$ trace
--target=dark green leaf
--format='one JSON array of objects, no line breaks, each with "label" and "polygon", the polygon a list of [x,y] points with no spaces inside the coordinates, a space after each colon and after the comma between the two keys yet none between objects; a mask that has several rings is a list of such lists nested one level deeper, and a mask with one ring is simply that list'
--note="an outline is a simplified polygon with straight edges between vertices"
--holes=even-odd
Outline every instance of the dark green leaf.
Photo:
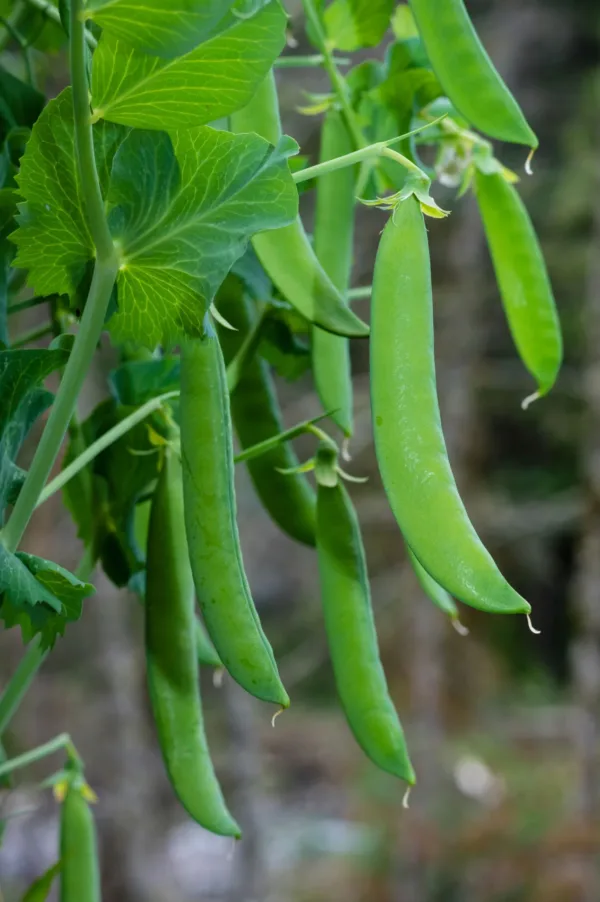
[{"label": "dark green leaf", "polygon": [[44,106],[45,100],[44,96],[29,85],[16,78],[0,66],[0,140],[3,140],[10,129],[16,126],[24,126],[31,127],[39,116]]},{"label": "dark green leaf", "polygon": [[59,861],[52,866],[41,876],[35,880],[26,892],[21,901],[22,902],[46,902],[54,880],[61,870],[61,862]]},{"label": "dark green leaf", "polygon": [[306,321],[301,318],[293,309],[282,306],[272,310],[265,318],[263,325],[262,336],[259,352],[275,369],[281,376],[289,380],[294,380],[300,377],[310,367],[310,351],[307,343],[298,338],[298,333],[305,332],[307,327]]},{"label": "dark green leaf", "polygon": [[166,356],[162,358],[145,361],[133,361],[124,363],[110,374],[109,379],[111,390],[116,399],[121,405],[135,407],[140,406],[155,397],[171,391],[179,389],[180,375],[180,358],[175,356]]}]

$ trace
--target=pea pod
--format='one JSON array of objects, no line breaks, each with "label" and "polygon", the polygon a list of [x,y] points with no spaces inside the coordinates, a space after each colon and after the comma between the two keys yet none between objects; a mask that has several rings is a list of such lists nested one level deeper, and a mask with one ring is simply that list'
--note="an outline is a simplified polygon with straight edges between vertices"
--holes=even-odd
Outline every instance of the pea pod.
[{"label": "pea pod", "polygon": [[535,149],[538,145],[538,139],[528,124],[517,102],[498,73],[480,40],[471,21],[463,0],[410,0],[410,5],[432,66],[444,91],[457,110],[475,127],[493,138],[526,145]]},{"label": "pea pod", "polygon": [[101,902],[101,892],[96,833],[94,821],[89,805],[83,795],[80,787],[75,780],[68,786],[61,810],[60,839],[61,870],[60,875],[60,902]]},{"label": "pea pod", "polygon": [[[252,240],[255,251],[263,267],[281,294],[309,321],[330,332],[351,337],[363,337],[368,335],[368,328],[346,305],[342,297],[320,264],[298,217],[294,223],[281,229],[258,233]],[[274,76],[272,70],[261,84],[249,105],[231,116],[231,128],[236,133],[254,132],[276,146],[282,135]]]},{"label": "pea pod", "polygon": [[[349,167],[321,176],[317,185],[314,236],[314,246],[317,257],[336,288],[346,299],[352,268],[356,171]],[[315,383],[324,411],[333,410],[332,418],[347,437],[353,432],[353,394],[348,340],[315,327],[312,331],[312,361]],[[322,125],[320,161],[326,161],[353,151],[354,147],[341,113],[329,109]]]},{"label": "pea pod", "polygon": [[369,758],[380,768],[414,785],[415,776],[407,751],[402,727],[388,691],[386,679],[380,659],[372,608],[365,555],[357,515],[345,488],[339,481],[328,480],[328,485],[319,484],[317,494],[317,544],[320,581],[327,638],[339,697],[349,725],[357,741]]},{"label": "pea pod", "polygon": [[529,613],[531,607],[506,581],[478,537],[460,498],[451,469],[443,435],[435,381],[432,292],[428,243],[423,217],[418,201],[412,196],[399,204],[384,229],[377,252],[372,291],[370,361],[371,401],[376,454],[383,483],[390,505],[406,541],[425,570],[455,598],[484,611],[500,613]]},{"label": "pea pod", "polygon": [[521,359],[538,384],[538,395],[545,395],[552,387],[557,377],[562,360],[562,336],[551,285],[541,250],[530,218],[515,188],[499,173],[485,174],[476,168],[475,189],[500,292],[511,332]]},{"label": "pea pod", "polygon": [[289,699],[279,677],[271,646],[264,634],[253,602],[244,569],[237,527],[231,421],[225,368],[218,338],[208,335],[200,339],[185,340],[182,345],[180,409],[185,521],[191,564],[197,596],[208,632],[225,667],[236,681],[256,697],[287,707]]},{"label": "pea pod", "polygon": [[419,583],[423,591],[434,604],[454,622],[458,621],[458,610],[453,598],[443,587],[438,584],[422,566],[409,547],[407,545],[407,554]]},{"label": "pea pod", "polygon": [[[306,478],[302,474],[285,475],[278,471],[292,469],[298,466],[298,460],[290,443],[285,442],[267,453],[246,462],[255,489],[264,507],[278,526],[293,539],[311,546],[315,544],[315,495]],[[230,398],[232,417],[241,446],[246,449],[284,431],[284,426],[268,364],[255,355],[246,365]],[[232,359],[241,347],[245,336],[255,323],[256,317],[254,306],[231,276],[219,292],[216,305],[224,317],[237,331],[223,329],[221,340],[226,361]]]}]

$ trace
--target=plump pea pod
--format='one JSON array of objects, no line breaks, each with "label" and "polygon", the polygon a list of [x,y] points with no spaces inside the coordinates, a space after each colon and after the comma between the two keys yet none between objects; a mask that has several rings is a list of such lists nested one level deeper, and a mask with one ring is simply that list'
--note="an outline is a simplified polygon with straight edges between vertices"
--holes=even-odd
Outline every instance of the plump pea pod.
[{"label": "plump pea pod", "polygon": [[562,336],[551,285],[544,260],[530,217],[514,186],[508,183],[501,173],[486,174],[476,169],[475,189],[500,292],[511,332],[521,359],[538,384],[537,396],[543,396],[551,389],[557,377],[562,361]]},{"label": "plump pea pod", "polygon": [[536,148],[539,140],[528,124],[518,104],[492,63],[477,34],[462,0],[410,0],[410,4],[429,58],[442,88],[458,111],[477,128],[491,137]]},{"label": "plump pea pod", "polygon": [[180,409],[185,521],[191,564],[197,596],[208,632],[225,667],[237,682],[258,698],[287,707],[289,699],[279,677],[271,646],[264,634],[253,602],[244,569],[236,520],[232,431],[226,373],[220,346],[216,337],[205,336],[201,339],[186,340],[182,345]]},{"label": "plump pea pod", "polygon": [[[363,337],[368,335],[368,327],[348,307],[319,262],[298,216],[293,224],[283,228],[259,233],[251,240],[260,262],[279,291],[307,320],[330,332],[351,337]],[[281,136],[281,129],[277,93],[272,70],[258,88],[254,97],[248,106],[231,116],[231,127],[234,132],[241,133],[254,132],[276,146]]]},{"label": "plump pea pod", "polygon": [[408,754],[401,724],[390,696],[380,658],[371,602],[365,555],[357,515],[344,486],[339,481],[334,485],[319,484],[317,495],[317,544],[320,581],[327,638],[339,697],[349,725],[357,741],[369,758],[380,768],[414,785],[415,775]]},{"label": "plump pea pod", "polygon": [[418,201],[411,196],[398,206],[384,229],[377,253],[372,290],[370,364],[371,400],[376,453],[383,484],[393,512],[408,544],[419,561],[430,575],[457,599],[484,611],[502,613],[530,613],[529,604],[509,586],[479,539],[462,503],[451,469],[443,436],[435,379],[432,295],[429,253],[425,225]]},{"label": "plump pea pod", "polygon": [[177,455],[168,448],[153,498],[148,536],[145,619],[147,673],[150,698],[160,746],[168,775],[176,795],[190,816],[205,828],[217,834],[240,837],[240,831],[227,809],[211,763],[204,729],[198,678],[197,646],[194,589],[183,525],[184,511],[181,464]]},{"label": "plump pea pod", "polygon": [[[317,189],[314,234],[314,250],[324,269],[337,289],[346,299],[352,268],[356,171],[349,167],[335,171],[318,178]],[[333,412],[331,417],[348,438],[353,432],[353,394],[348,340],[315,327],[312,331],[312,360],[315,383],[324,410]],[[321,133],[320,161],[323,162],[354,151],[354,146],[340,112],[331,109],[325,116]]]},{"label": "plump pea pod", "polygon": [[101,892],[96,833],[92,812],[78,785],[74,783],[67,788],[61,811],[60,838],[61,869],[60,876],[60,902],[101,902]]},{"label": "plump pea pod", "polygon": [[[316,498],[310,485],[302,474],[285,475],[278,471],[294,469],[299,463],[290,443],[282,443],[268,452],[247,462],[247,466],[255,489],[264,507],[278,526],[293,539],[311,546],[315,545],[315,520]],[[246,365],[230,398],[232,418],[242,449],[248,448],[282,432],[284,426],[268,364],[255,355]],[[237,331],[223,329],[221,339],[225,359],[230,360],[235,356],[256,319],[255,307],[249,299],[226,284],[219,293],[216,304],[224,317]]]},{"label": "plump pea pod", "polygon": [[428,572],[423,567],[407,545],[407,554],[419,583],[423,591],[434,604],[453,621],[458,621],[458,610],[456,604],[450,594],[432,578]]}]

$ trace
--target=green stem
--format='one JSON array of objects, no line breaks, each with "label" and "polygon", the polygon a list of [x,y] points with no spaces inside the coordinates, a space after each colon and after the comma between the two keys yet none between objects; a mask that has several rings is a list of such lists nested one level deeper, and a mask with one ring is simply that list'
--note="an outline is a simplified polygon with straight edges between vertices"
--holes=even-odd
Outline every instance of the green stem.
[{"label": "green stem", "polygon": [[[62,24],[58,8],[47,0],[27,0],[28,4],[44,13],[46,16],[57,24],[62,27]],[[85,32],[85,40],[92,49],[96,48],[98,43],[95,37],[86,29]]]},{"label": "green stem", "polygon": [[370,285],[368,286],[363,286],[354,288],[349,290],[347,296],[350,301],[355,300],[365,299],[370,297],[372,292],[372,286]]},{"label": "green stem", "polygon": [[9,306],[7,312],[9,316],[38,306],[44,303],[48,303],[59,296],[57,295],[52,295],[48,296],[36,296],[27,300]]},{"label": "green stem", "polygon": [[250,460],[268,452],[279,445],[294,439],[305,433],[310,432],[317,434],[321,437],[327,435],[319,430],[315,431],[314,424],[327,417],[330,414],[326,413],[318,416],[310,420],[304,421],[293,427],[264,441],[254,445],[237,454],[234,458],[235,464]]},{"label": "green stem", "polygon": [[0,777],[30,765],[62,749],[68,749],[76,754],[71,741],[69,734],[63,733],[44,744],[21,755],[0,764]]},{"label": "green stem", "polygon": [[261,312],[251,329],[246,336],[239,350],[227,367],[227,380],[228,390],[230,394],[234,391],[238,384],[244,368],[254,355],[260,343],[264,321],[268,311],[266,306]]},{"label": "green stem", "polygon": [[[294,55],[279,57],[275,62],[275,68],[318,68],[324,66],[325,62],[325,56],[321,54],[304,56]],[[350,65],[352,61],[348,58],[338,57],[333,57],[335,65]]]},{"label": "green stem", "polygon": [[93,572],[95,564],[95,558],[91,545],[85,548],[82,558],[74,572],[74,576],[83,582],[87,582],[91,576]]},{"label": "green stem", "polygon": [[429,178],[416,164],[402,154],[394,150],[389,147],[385,147],[382,152],[382,155],[391,159],[397,162],[409,171],[415,175],[421,180],[429,184],[431,180]]},{"label": "green stem", "polygon": [[163,406],[165,402],[179,395],[179,391],[171,391],[152,399],[110,429],[91,444],[42,489],[37,500],[36,507],[44,503],[57,492],[103,451],[118,440],[135,426],[144,420],[153,412]]},{"label": "green stem", "polygon": [[0,736],[3,735],[41,665],[46,658],[47,650],[41,649],[39,637],[35,636],[30,642],[17,668],[0,697]]},{"label": "green stem", "polygon": [[46,323],[29,330],[16,337],[14,341],[10,344],[12,349],[16,349],[21,348],[32,342],[44,337],[53,332],[53,323]]}]

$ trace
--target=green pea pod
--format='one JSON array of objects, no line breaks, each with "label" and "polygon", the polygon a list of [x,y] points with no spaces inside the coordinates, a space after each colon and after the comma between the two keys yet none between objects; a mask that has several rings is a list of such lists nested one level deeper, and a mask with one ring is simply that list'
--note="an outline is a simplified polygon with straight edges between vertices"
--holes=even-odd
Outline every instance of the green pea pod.
[{"label": "green pea pod", "polygon": [[357,741],[369,758],[380,768],[414,785],[415,775],[408,754],[401,724],[389,694],[380,658],[371,602],[365,555],[356,513],[344,486],[340,482],[331,486],[319,484],[317,495],[317,544],[320,581],[327,638],[338,692],[348,723]]},{"label": "green pea pod", "polygon": [[101,902],[101,891],[96,832],[93,816],[90,807],[76,782],[68,786],[61,810],[60,843],[61,866],[60,877],[60,902]]},{"label": "green pea pod", "polygon": [[538,147],[538,139],[528,124],[518,104],[492,63],[477,34],[462,0],[409,0],[423,42],[435,73],[444,91],[457,110],[475,127],[493,138],[526,145],[533,148]]},{"label": "green pea pod", "polygon": [[[286,442],[266,453],[247,462],[247,467],[255,489],[263,505],[276,524],[293,539],[311,546],[315,545],[315,515],[316,501],[314,493],[306,478],[302,474],[284,475],[279,471],[295,469],[299,463],[291,444]],[[282,432],[284,426],[268,364],[255,355],[246,365],[230,398],[232,418],[242,448],[246,449]],[[217,307],[224,317],[237,331],[223,329],[221,339],[225,360],[231,360],[239,350],[246,335],[256,321],[255,307],[250,300],[230,282],[226,282],[217,298]]]},{"label": "green pea pod", "polygon": [[557,377],[562,361],[562,336],[551,285],[542,253],[530,217],[514,186],[508,183],[501,173],[485,174],[477,169],[475,175],[475,189],[500,292],[511,332],[522,361],[539,385],[537,395],[543,396],[551,389]]},{"label": "green pea pod", "polygon": [[459,495],[450,465],[443,435],[435,381],[432,290],[427,234],[419,202],[412,196],[397,207],[384,229],[377,253],[372,290],[370,359],[371,400],[376,453],[383,484],[392,509],[406,541],[421,564],[433,578],[456,598],[483,611],[502,613],[530,613],[529,604],[509,586],[476,534]]},{"label": "green pea pod", "polygon": [[183,525],[184,509],[181,464],[174,451],[167,449],[152,504],[148,534],[145,619],[147,673],[150,699],[159,742],[169,779],[178,798],[191,817],[205,828],[217,834],[240,837],[240,829],[228,812],[212,766],[205,736],[198,679],[197,643],[194,589]]},{"label": "green pea pod", "polygon": [[[314,246],[317,257],[336,288],[346,298],[352,269],[356,172],[354,168],[348,167],[322,176],[317,184],[314,236]],[[333,410],[332,419],[348,438],[353,432],[353,398],[349,346],[348,340],[315,327],[312,331],[312,360],[315,383],[324,411]],[[341,113],[331,109],[326,115],[322,126],[320,161],[326,161],[353,151],[354,147]]]},{"label": "green pea pod", "polygon": [[457,606],[452,597],[443,587],[438,584],[422,566],[409,547],[407,545],[407,554],[419,583],[423,591],[434,604],[453,621],[458,621],[459,616]]},{"label": "green pea pod", "polygon": [[[294,223],[283,228],[259,233],[251,240],[260,262],[279,291],[308,321],[336,334],[352,337],[366,337],[370,329],[348,307],[319,262],[298,216]],[[272,70],[259,87],[249,105],[231,116],[231,127],[234,132],[241,133],[254,132],[276,146],[282,136],[277,95],[274,76]]]},{"label": "green pea pod", "polygon": [[210,639],[204,626],[200,619],[196,615],[194,624],[195,638],[196,654],[199,664],[212,667],[217,669],[223,666],[214,646]]},{"label": "green pea pod", "polygon": [[271,646],[264,634],[253,602],[244,569],[237,526],[231,420],[225,366],[217,337],[208,337],[183,341],[181,352],[181,385],[180,408],[185,522],[191,563],[197,595],[207,629],[224,666],[236,681],[255,697],[287,707],[289,699],[279,677]]}]

